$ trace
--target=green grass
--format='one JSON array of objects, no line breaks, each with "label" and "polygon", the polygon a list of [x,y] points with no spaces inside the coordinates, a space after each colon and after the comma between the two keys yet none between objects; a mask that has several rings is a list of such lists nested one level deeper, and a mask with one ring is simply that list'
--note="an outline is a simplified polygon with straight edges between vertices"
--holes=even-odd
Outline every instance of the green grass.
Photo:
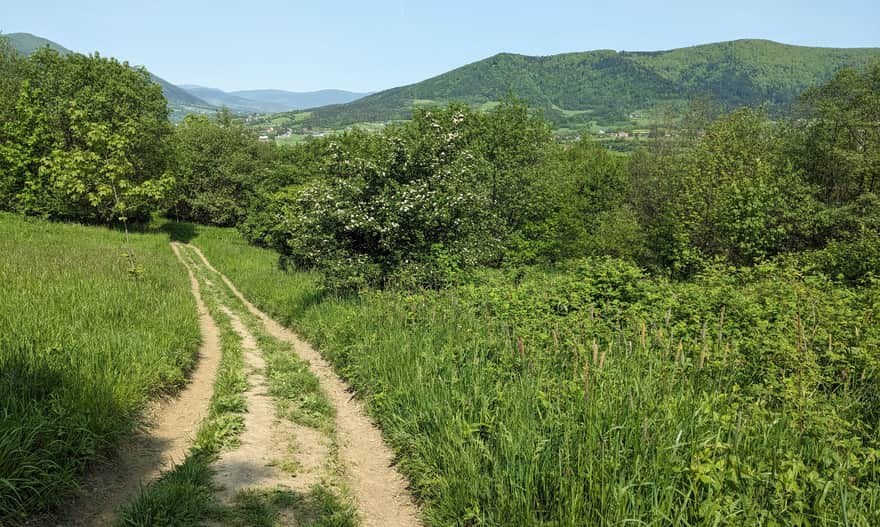
[{"label": "green grass", "polygon": [[316,485],[306,494],[283,489],[253,490],[241,492],[235,499],[235,503],[216,518],[226,525],[237,527],[273,527],[290,524],[289,519],[295,517],[297,526],[308,527],[354,527],[358,525],[356,510],[350,504],[340,500],[337,496],[320,485]]},{"label": "green grass", "polygon": [[192,454],[182,463],[162,475],[160,479],[141,491],[135,500],[124,507],[117,525],[131,527],[149,527],[158,525],[179,527],[203,525],[204,518],[211,514],[215,507],[210,466],[211,456],[205,453]]},{"label": "green grass", "polygon": [[270,394],[278,401],[280,413],[298,423],[332,432],[333,409],[320,390],[318,381],[308,370],[307,366],[294,355],[289,345],[270,336],[259,322],[214,274],[207,270],[190,250],[184,247],[181,254],[192,266],[201,285],[203,299],[220,330],[222,357],[215,384],[208,416],[200,427],[187,459],[162,475],[160,479],[142,490],[121,512],[117,525],[131,527],[163,526],[194,527],[210,520],[236,526],[276,526],[281,518],[296,518],[297,525],[320,527],[354,527],[359,523],[350,499],[344,499],[333,489],[318,484],[307,493],[276,489],[246,490],[235,496],[232,505],[219,504],[215,499],[211,465],[223,451],[235,449],[244,423],[243,415],[247,411],[244,393],[248,387],[240,338],[222,307],[227,306],[240,317],[257,340],[267,364],[266,375],[269,380]]},{"label": "green grass", "polygon": [[880,373],[879,330],[875,323],[880,290],[843,288],[820,277],[771,265],[746,271],[720,270],[687,284],[647,277],[615,261],[588,261],[574,268],[479,275],[474,283],[446,291],[413,293],[365,291],[356,297],[341,298],[322,292],[318,275],[279,271],[274,253],[247,246],[234,231],[200,228],[194,241],[218,269],[227,274],[251,300],[310,339],[366,400],[425,507],[425,517],[430,525],[847,525],[868,527],[880,523],[880,488],[877,381]]},{"label": "green grass", "polygon": [[248,312],[243,311],[240,316],[256,339],[266,364],[265,375],[268,381],[269,393],[276,401],[280,415],[295,423],[324,431],[332,435],[335,411],[320,387],[320,382],[309,369],[308,364],[297,356],[290,343],[281,341],[267,333],[261,322]]},{"label": "green grass", "polygon": [[[101,228],[57,224],[5,214],[0,214],[0,454],[0,524],[12,523],[39,512],[51,510],[68,497],[85,469],[140,423],[141,412],[152,395],[164,390],[173,390],[183,383],[199,339],[196,311],[185,272],[169,249],[166,236],[134,234],[126,247],[122,233]],[[145,272],[138,278],[128,274],[129,262],[120,255],[131,248]]]}]

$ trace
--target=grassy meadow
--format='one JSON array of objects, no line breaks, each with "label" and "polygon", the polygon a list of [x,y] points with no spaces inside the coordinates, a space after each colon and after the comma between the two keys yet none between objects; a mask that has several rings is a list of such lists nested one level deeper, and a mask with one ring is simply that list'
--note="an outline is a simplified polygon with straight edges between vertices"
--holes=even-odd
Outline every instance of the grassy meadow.
[{"label": "grassy meadow", "polygon": [[613,259],[585,259],[559,268],[483,272],[466,285],[435,292],[410,293],[372,290],[344,298],[322,292],[318,274],[279,271],[276,253],[248,246],[235,231],[199,227],[193,242],[256,303],[309,338],[366,399],[424,506],[428,525],[846,525],[866,527],[880,523],[880,479],[877,429],[878,329],[875,324],[880,288],[843,288],[824,277],[792,270],[782,262],[744,270],[711,269],[690,282],[674,282],[646,275],[634,267]]},{"label": "grassy meadow", "polygon": [[[121,231],[53,223],[0,212],[0,401],[4,402],[0,416],[0,525],[26,518],[28,514],[52,509],[75,489],[77,478],[121,437],[132,432],[140,423],[141,412],[151,397],[182,385],[199,341],[197,314],[186,274],[171,252],[166,235],[132,234],[127,245]],[[121,254],[133,253],[134,262]]]}]

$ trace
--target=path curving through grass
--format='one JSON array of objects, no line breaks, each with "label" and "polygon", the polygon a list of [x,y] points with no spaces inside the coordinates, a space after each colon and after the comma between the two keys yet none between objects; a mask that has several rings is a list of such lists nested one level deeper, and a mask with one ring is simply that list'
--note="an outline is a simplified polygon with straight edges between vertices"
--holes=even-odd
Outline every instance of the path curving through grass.
[{"label": "path curving through grass", "polygon": [[418,508],[407,486],[406,479],[394,468],[392,451],[383,441],[380,429],[369,418],[362,403],[355,398],[350,388],[334,371],[331,366],[315,349],[249,302],[228,278],[213,267],[202,252],[196,246],[188,245],[201,261],[206,269],[217,276],[246,308],[250,315],[257,318],[271,337],[291,345],[296,355],[308,364],[308,368],[320,384],[320,388],[332,406],[335,417],[333,424],[335,432],[339,458],[344,477],[359,513],[361,524],[365,527],[415,527],[420,525]]}]

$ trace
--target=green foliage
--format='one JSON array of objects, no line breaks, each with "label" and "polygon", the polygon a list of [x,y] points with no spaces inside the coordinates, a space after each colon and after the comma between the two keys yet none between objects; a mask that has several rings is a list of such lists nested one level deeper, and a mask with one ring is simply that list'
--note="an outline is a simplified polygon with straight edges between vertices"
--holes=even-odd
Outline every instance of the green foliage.
[{"label": "green foliage", "polygon": [[132,235],[128,244],[149,263],[138,280],[127,279],[127,261],[119,256],[122,234],[99,229],[60,225],[0,213],[0,353],[0,524],[12,524],[55,507],[70,495],[86,466],[100,458],[114,443],[138,427],[138,418],[151,395],[182,385],[185,371],[192,365],[199,336],[196,312],[185,276],[162,236]]},{"label": "green foliage", "polygon": [[[623,246],[637,240],[638,234],[624,225],[630,215],[624,201],[629,189],[629,179],[624,158],[610,152],[598,144],[587,141],[580,141],[554,149],[547,158],[531,175],[531,187],[517,206],[529,211],[528,219],[516,234],[521,241],[508,255],[509,260],[522,263],[550,262],[591,254],[617,254],[623,256],[632,256],[638,252],[639,245]],[[621,226],[620,236],[607,232]],[[630,222],[630,226],[638,228],[637,224]]]},{"label": "green foliage", "polygon": [[202,115],[189,115],[177,126],[174,134],[177,168],[177,185],[175,189],[175,198],[169,209],[169,214],[178,219],[208,224],[228,226],[234,225],[241,219],[252,195],[254,183],[259,177],[260,161],[260,147],[253,133],[240,124],[233,122],[227,110],[212,119]]},{"label": "green foliage", "polygon": [[535,268],[477,273],[470,283],[438,292],[366,291],[357,298],[317,294],[319,276],[275,269],[273,253],[246,247],[233,232],[203,228],[196,240],[212,261],[260,306],[293,325],[328,356],[367,400],[424,504],[425,519],[432,525],[613,525],[632,522],[647,525],[875,525],[880,501],[877,383],[880,377],[877,289],[841,287],[820,274],[806,273],[786,264],[767,264],[751,268],[711,267],[687,283],[657,279],[625,262],[610,258],[575,260],[558,269]]},{"label": "green foliage", "polygon": [[[737,265],[749,265],[784,251],[800,249],[804,240],[811,237],[814,230],[813,219],[819,208],[813,196],[813,189],[804,182],[780,153],[779,136],[761,114],[752,110],[740,110],[713,122],[696,145],[670,155],[646,170],[634,167],[634,176],[644,179],[633,184],[643,192],[635,201],[641,222],[649,231],[649,243],[658,262],[683,274],[691,274],[716,257]],[[634,163],[645,163],[643,159],[634,159]]]},{"label": "green foliage", "polygon": [[318,156],[308,145],[298,149],[276,148],[274,144],[259,143],[253,132],[235,120],[227,110],[222,110],[212,118],[202,115],[189,115],[176,127],[174,136],[177,185],[166,213],[169,217],[211,225],[232,226],[244,223],[246,216],[262,210],[266,205],[256,195],[269,193],[311,176]]},{"label": "green foliage", "polygon": [[796,122],[796,128],[799,138],[793,157],[806,174],[809,181],[821,187],[821,198],[827,202],[837,204],[850,202],[865,192],[873,193],[880,190],[880,104],[880,62],[876,62],[864,75],[853,69],[843,69],[827,84],[807,91],[802,98],[806,118]]},{"label": "green foliage", "polygon": [[111,59],[73,54],[62,56],[45,48],[28,58],[27,74],[18,87],[15,110],[0,130],[0,169],[3,175],[0,190],[4,208],[27,214],[91,222],[110,222],[147,219],[150,213],[163,198],[172,182],[168,169],[169,155],[166,139],[171,132],[165,101],[158,86],[153,85],[147,73]]},{"label": "green foliage", "polygon": [[15,105],[18,95],[20,86],[27,74],[28,63],[20,56],[15,51],[4,38],[0,38],[0,72],[3,72],[0,76],[0,122],[6,122],[14,117]]},{"label": "green foliage", "polygon": [[534,57],[504,53],[459,68],[422,82],[377,93],[347,104],[313,109],[305,124],[313,126],[340,127],[360,122],[381,122],[410,118],[421,100],[437,105],[460,102],[476,107],[499,100],[511,93],[534,107],[543,109],[554,124],[578,127],[595,120],[606,123],[623,120],[637,110],[655,110],[707,94],[727,108],[768,103],[775,108],[783,109],[794,101],[805,89],[820,85],[845,66],[860,68],[879,57],[878,49],[837,49],[800,47],[759,40],[740,40],[657,52],[619,52],[605,50]]},{"label": "green foliage", "polygon": [[249,235],[280,250],[286,262],[301,268],[321,267],[336,288],[351,289],[394,282],[421,285],[438,286],[453,280],[460,271],[500,261],[503,241],[531,214],[528,202],[533,185],[529,172],[543,157],[550,138],[545,122],[530,116],[521,104],[511,99],[485,116],[457,105],[444,109],[419,112],[411,124],[376,135],[355,131],[323,143],[325,164],[317,180],[276,193],[260,218],[246,224]]}]

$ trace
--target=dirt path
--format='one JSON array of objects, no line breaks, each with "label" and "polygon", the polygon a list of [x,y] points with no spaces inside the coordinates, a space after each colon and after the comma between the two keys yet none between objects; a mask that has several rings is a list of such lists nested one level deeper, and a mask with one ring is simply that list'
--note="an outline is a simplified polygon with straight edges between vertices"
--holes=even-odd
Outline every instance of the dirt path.
[{"label": "dirt path", "polygon": [[[241,339],[250,387],[245,393],[247,408],[240,444],[236,449],[223,453],[218,461],[213,465],[215,472],[214,481],[219,486],[218,499],[227,504],[244,489],[285,487],[306,493],[312,485],[318,482],[329,457],[329,449],[320,432],[309,433],[307,427],[299,427],[287,420],[277,418],[275,401],[268,393],[268,388],[264,374],[265,364],[256,340],[239,318],[224,305],[223,310],[230,319],[234,329]],[[293,461],[296,471],[284,470],[284,465]]]},{"label": "dirt path", "polygon": [[[190,373],[188,385],[175,397],[162,399],[152,404],[148,412],[148,427],[120,446],[114,457],[87,477],[80,496],[69,510],[77,517],[59,524],[79,527],[106,526],[113,523],[117,509],[136,494],[140,487],[157,478],[161,472],[184,460],[199,425],[207,413],[220,358],[219,332],[202,299],[199,283],[186,265],[189,274],[191,289],[197,304],[202,339],[194,369]],[[184,263],[177,245],[171,244],[176,256]]]},{"label": "dirt path", "polygon": [[309,364],[310,369],[320,382],[323,390],[336,411],[336,428],[339,447],[339,457],[362,520],[363,527],[415,527],[420,525],[418,509],[408,491],[406,481],[392,465],[393,457],[391,450],[384,444],[380,431],[368,417],[361,402],[355,399],[344,382],[337,376],[328,362],[309,345],[250,303],[226,276],[215,269],[197,247],[189,245],[206,267],[219,276],[236,297],[240,299],[250,312],[261,320],[269,334],[281,340],[291,343],[296,353]]}]

